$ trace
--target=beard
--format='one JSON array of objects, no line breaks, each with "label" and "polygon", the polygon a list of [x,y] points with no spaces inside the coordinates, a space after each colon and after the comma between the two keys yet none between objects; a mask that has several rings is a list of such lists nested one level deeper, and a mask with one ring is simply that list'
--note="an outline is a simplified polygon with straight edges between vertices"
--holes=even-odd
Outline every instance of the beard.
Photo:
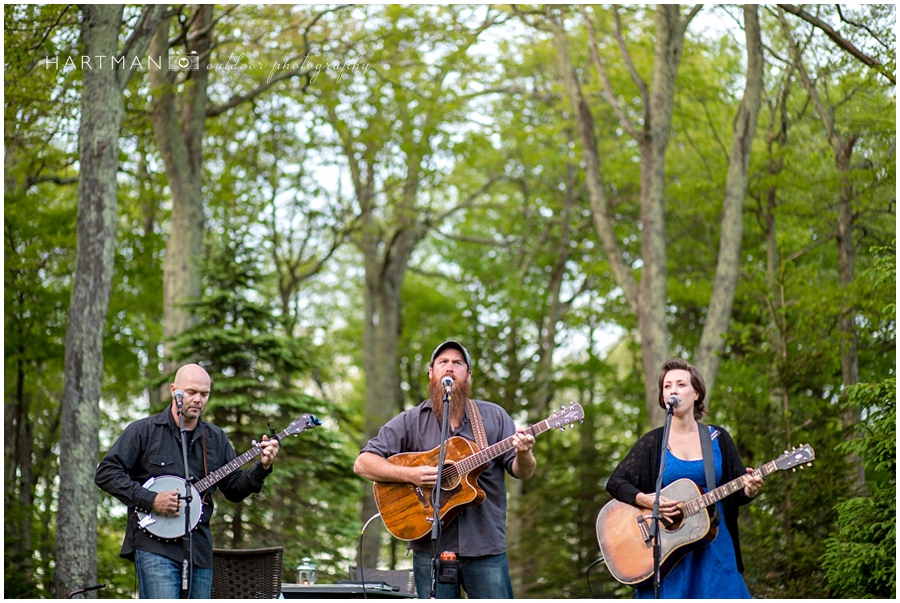
[{"label": "beard", "polygon": [[[466,411],[466,403],[471,394],[471,384],[468,380],[464,383],[455,383],[449,397],[450,407],[449,411],[451,423],[460,423]],[[440,379],[436,376],[429,381],[428,388],[433,410],[439,422],[443,421],[445,391],[440,383]]]}]

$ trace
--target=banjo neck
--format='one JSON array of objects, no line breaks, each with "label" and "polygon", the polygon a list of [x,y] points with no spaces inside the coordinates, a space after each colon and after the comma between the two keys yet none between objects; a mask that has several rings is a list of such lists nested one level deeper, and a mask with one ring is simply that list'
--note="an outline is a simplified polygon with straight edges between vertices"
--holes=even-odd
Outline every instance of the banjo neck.
[{"label": "banjo neck", "polygon": [[[237,470],[261,454],[262,450],[260,445],[254,441],[253,447],[231,461],[219,468],[211,472],[202,479],[197,481],[194,485],[198,492],[203,493],[218,482]],[[274,437],[279,441],[287,434],[285,430]]]}]

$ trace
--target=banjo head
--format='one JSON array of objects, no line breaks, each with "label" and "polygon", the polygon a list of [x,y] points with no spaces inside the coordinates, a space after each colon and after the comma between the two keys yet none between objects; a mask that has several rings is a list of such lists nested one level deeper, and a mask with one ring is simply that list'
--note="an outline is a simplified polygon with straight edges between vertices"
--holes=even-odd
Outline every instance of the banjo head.
[{"label": "banjo head", "polygon": [[[181,538],[185,533],[185,513],[186,501],[180,500],[179,517],[158,514],[154,512],[148,513],[137,511],[139,527],[154,537],[165,540],[170,540]],[[194,486],[188,484],[181,478],[174,476],[162,476],[148,479],[142,486],[157,493],[177,490],[180,497],[184,497],[189,487],[192,499],[191,504],[190,529],[194,529],[202,516],[203,506],[200,495]]]}]

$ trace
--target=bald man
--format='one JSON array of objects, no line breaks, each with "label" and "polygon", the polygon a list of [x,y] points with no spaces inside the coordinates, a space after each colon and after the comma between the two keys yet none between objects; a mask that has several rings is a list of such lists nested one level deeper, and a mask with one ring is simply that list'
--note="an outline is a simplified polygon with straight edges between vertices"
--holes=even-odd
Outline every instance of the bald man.
[{"label": "bald man", "polygon": [[[225,433],[219,428],[200,419],[209,401],[211,382],[208,373],[196,363],[180,367],[171,386],[172,403],[165,411],[129,424],[98,465],[94,483],[129,507],[128,522],[120,556],[135,563],[141,598],[169,599],[180,597],[182,561],[184,557],[182,537],[163,541],[138,526],[137,510],[156,518],[176,518],[183,526],[184,518],[179,514],[180,503],[176,490],[157,492],[142,486],[149,478],[169,475],[179,477],[185,476],[178,405],[175,392],[183,393],[182,414],[188,447],[188,463],[191,477],[200,479],[230,462],[237,456]],[[190,505],[202,505],[202,514],[192,534],[193,568],[190,598],[210,598],[212,579],[212,540],[209,522],[214,510],[213,494],[218,488],[231,502],[240,502],[251,494],[260,492],[278,451],[278,442],[262,435],[260,460],[250,469],[234,471],[203,493],[200,500],[194,499]]]}]

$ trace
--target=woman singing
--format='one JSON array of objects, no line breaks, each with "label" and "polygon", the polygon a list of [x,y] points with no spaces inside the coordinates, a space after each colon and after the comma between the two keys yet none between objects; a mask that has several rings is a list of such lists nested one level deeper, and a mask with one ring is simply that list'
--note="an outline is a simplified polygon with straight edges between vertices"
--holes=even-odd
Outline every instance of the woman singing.
[{"label": "woman singing", "polygon": [[[745,469],[731,436],[721,427],[708,425],[712,440],[716,487],[743,476],[744,488],[716,503],[719,522],[717,535],[710,544],[686,554],[660,583],[660,598],[751,598],[744,580],[737,521],[739,506],[747,504],[755,497],[762,483],[762,477],[751,475],[752,469]],[[698,422],[705,410],[706,387],[702,376],[694,366],[681,359],[672,359],[663,364],[658,382],[660,407],[665,408],[665,400],[676,394],[680,401],[675,408],[670,429],[662,484],[664,488],[678,479],[689,478],[705,492],[707,487]],[[657,428],[641,437],[609,478],[606,489],[616,499],[625,503],[649,508],[653,508],[655,487],[660,465],[663,428]],[[678,501],[660,496],[659,514],[670,521],[679,514]],[[639,598],[651,598],[655,595],[651,581],[638,587],[635,595]]]}]

